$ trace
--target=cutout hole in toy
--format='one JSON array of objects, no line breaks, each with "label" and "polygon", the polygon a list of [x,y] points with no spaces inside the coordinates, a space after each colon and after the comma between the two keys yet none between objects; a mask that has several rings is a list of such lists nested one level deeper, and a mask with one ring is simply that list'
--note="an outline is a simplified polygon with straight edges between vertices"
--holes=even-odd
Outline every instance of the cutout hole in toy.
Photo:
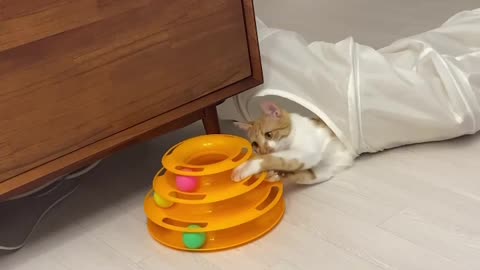
[{"label": "cutout hole in toy", "polygon": [[186,163],[190,165],[198,166],[202,166],[215,164],[223,161],[227,159],[228,157],[227,155],[220,153],[210,153],[203,155],[194,157],[188,160]]},{"label": "cutout hole in toy", "polygon": [[270,190],[270,192],[266,199],[257,206],[256,209],[259,211],[261,211],[270,205],[278,195],[279,189],[277,186],[273,186]]},{"label": "cutout hole in toy", "polygon": [[185,166],[176,166],[175,169],[182,171],[199,172],[203,171],[205,169],[201,168],[196,168]]},{"label": "cutout hole in toy", "polygon": [[197,200],[202,200],[207,196],[204,194],[188,194],[175,191],[173,191],[168,194],[168,195],[179,199],[196,201]]},{"label": "cutout hole in toy", "polygon": [[252,176],[248,179],[244,181],[246,182],[242,183],[246,186],[249,186],[255,183],[258,179],[259,178],[255,176]]},{"label": "cutout hole in toy", "polygon": [[243,158],[244,158],[244,156],[248,153],[248,149],[244,147],[243,147],[239,153],[232,159],[232,161],[237,162]]},{"label": "cutout hole in toy", "polygon": [[178,145],[170,149],[166,154],[166,156],[167,156],[171,155],[174,151],[180,144],[178,144]]},{"label": "cutout hole in toy", "polygon": [[162,168],[159,172],[157,176],[162,176],[166,173],[166,169],[164,168]]},{"label": "cutout hole in toy", "polygon": [[207,223],[198,223],[192,222],[194,223],[189,223],[173,219],[169,218],[164,218],[162,221],[167,224],[172,226],[186,228],[191,225],[196,225],[202,228],[204,228],[209,224]]}]

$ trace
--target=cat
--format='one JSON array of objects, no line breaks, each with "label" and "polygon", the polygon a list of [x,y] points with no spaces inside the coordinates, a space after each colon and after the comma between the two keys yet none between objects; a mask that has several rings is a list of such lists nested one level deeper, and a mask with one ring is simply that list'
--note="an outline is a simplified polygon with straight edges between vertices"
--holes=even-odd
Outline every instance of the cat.
[{"label": "cat", "polygon": [[326,124],[320,119],[309,118],[295,113],[290,113],[283,109],[273,102],[265,102],[260,105],[264,114],[255,121],[247,123],[233,122],[236,126],[247,132],[248,137],[257,156],[236,168],[232,174],[232,180],[238,182],[250,176],[256,175],[262,172],[268,172],[267,181],[273,182],[282,180],[299,184],[315,184],[327,181],[336,174],[352,165],[354,157]]}]

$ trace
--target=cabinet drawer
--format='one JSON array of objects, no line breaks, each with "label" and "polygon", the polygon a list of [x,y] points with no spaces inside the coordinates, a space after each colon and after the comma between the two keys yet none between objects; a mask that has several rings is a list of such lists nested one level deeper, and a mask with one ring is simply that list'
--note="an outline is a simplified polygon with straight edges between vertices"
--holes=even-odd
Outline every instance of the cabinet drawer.
[{"label": "cabinet drawer", "polygon": [[[0,140],[0,182],[157,116],[252,75],[241,0],[174,0],[138,1],[108,0],[96,1],[84,0],[68,1],[36,0],[34,6],[45,16],[37,19],[39,24],[47,22],[47,26],[33,27],[30,32],[17,35],[3,33],[0,26]],[[26,7],[8,17],[8,8],[0,16],[0,25],[4,19],[13,30],[15,21],[20,25],[39,12],[30,12]],[[46,11],[59,7],[54,2],[73,5],[78,8],[64,9],[69,15]],[[43,10],[38,8],[43,1],[46,5]]]}]

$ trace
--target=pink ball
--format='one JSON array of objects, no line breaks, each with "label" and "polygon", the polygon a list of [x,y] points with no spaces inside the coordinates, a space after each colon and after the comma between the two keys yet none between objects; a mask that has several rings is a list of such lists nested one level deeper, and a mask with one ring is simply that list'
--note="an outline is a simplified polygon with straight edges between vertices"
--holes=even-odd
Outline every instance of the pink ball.
[{"label": "pink ball", "polygon": [[179,175],[177,176],[176,177],[176,185],[178,189],[179,190],[185,192],[192,192],[196,190],[198,186],[199,182],[197,177],[191,176],[183,176]]}]

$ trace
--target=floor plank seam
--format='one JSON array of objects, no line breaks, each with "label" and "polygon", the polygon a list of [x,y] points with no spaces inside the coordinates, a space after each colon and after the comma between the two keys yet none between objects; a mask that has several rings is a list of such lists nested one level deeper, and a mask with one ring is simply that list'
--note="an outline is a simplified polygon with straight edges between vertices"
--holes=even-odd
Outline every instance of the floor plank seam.
[{"label": "floor plank seam", "polygon": [[444,255],[439,253],[432,250],[419,245],[416,243],[399,235],[395,232],[383,227],[377,227],[387,233],[388,233],[397,238],[401,239],[410,243],[418,247],[419,248],[429,252],[438,256],[454,264],[460,265],[466,267],[472,267],[468,265],[464,265],[463,263],[456,260],[454,260],[445,256]]}]

